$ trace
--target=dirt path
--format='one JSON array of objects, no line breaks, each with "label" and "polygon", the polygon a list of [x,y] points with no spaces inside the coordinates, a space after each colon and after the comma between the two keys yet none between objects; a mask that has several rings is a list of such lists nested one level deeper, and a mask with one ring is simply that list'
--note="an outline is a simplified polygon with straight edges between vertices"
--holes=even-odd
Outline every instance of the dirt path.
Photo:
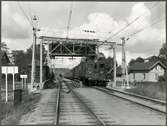
[{"label": "dirt path", "polygon": [[[33,124],[31,125],[35,124],[39,124],[39,122],[42,122],[40,121],[45,119],[42,119],[42,115],[46,110],[47,112],[47,108],[50,108],[49,104],[50,105],[49,103],[56,103],[56,93],[57,89],[44,89],[46,90],[41,90],[41,97],[40,101],[35,105],[31,107],[33,108],[32,111],[29,112],[23,116],[22,117],[20,121],[19,120],[19,125],[24,125],[28,124],[26,125]],[[55,110],[54,109],[54,105],[50,106],[52,107],[51,109]],[[45,122],[48,123],[50,122]]]}]

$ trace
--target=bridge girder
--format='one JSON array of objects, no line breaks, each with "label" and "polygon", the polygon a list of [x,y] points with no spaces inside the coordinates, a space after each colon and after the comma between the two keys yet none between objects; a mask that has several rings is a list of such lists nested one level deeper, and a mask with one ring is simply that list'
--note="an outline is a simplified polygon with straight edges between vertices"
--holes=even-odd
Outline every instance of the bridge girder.
[{"label": "bridge girder", "polygon": [[42,39],[43,43],[47,44],[49,47],[49,56],[53,57],[56,56],[72,56],[79,57],[85,56],[87,57],[91,56],[95,56],[97,51],[97,48],[101,45],[110,45],[110,46],[115,44],[115,42],[100,41],[97,39],[75,39],[71,38],[69,39],[65,38],[53,37],[44,36],[40,36],[39,39]]}]

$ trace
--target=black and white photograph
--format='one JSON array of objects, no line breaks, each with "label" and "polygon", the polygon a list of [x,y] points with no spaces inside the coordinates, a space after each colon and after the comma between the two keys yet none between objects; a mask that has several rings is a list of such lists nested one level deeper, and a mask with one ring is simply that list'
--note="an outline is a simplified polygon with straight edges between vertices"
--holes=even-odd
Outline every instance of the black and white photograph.
[{"label": "black and white photograph", "polygon": [[166,21],[166,1],[37,1],[1,1],[1,30],[0,53],[0,125],[47,125],[68,126],[83,125],[87,126],[128,125],[166,125],[166,101],[167,67]]}]

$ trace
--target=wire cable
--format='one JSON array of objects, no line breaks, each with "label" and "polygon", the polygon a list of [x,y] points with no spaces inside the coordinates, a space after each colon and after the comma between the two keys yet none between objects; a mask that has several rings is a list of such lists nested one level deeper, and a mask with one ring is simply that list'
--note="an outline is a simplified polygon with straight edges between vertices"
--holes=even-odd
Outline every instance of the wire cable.
[{"label": "wire cable", "polygon": [[131,34],[130,34],[128,38],[129,38],[139,33],[152,26],[164,20],[165,18],[164,16],[163,18],[159,18],[159,20],[157,20],[151,24],[135,32]]},{"label": "wire cable", "polygon": [[[114,34],[111,36],[107,38],[107,40],[111,39],[123,31],[128,27],[138,20],[144,15],[145,15],[144,11],[140,16],[136,17],[134,20],[129,23],[124,27],[122,28]],[[150,10],[157,6],[159,3],[157,2],[154,4],[149,8]]]},{"label": "wire cable", "polygon": [[[28,7],[29,17],[33,17],[32,11],[31,10],[30,3],[28,3]],[[33,23],[31,19],[32,25]]]},{"label": "wire cable", "polygon": [[27,15],[19,2],[17,2],[18,5],[23,14],[26,18],[30,25],[33,27],[33,24],[30,17],[30,20],[29,17]]}]

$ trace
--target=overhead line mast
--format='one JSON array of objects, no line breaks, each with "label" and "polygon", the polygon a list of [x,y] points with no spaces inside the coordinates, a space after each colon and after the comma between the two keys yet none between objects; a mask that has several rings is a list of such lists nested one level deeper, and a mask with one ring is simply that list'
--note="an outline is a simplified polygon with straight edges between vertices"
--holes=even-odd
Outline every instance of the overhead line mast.
[{"label": "overhead line mast", "polygon": [[32,52],[32,57],[31,72],[31,92],[32,90],[33,85],[35,82],[35,65],[36,67],[35,62],[35,55],[36,45],[36,41],[37,37],[36,32],[40,30],[36,28],[37,26],[36,27],[34,23],[36,23],[34,22],[38,20],[36,16],[32,17],[32,19],[31,21],[31,15],[30,17],[30,18],[29,18],[22,7],[18,1],[18,5],[23,14],[29,23],[32,27],[33,33],[33,37]]}]

